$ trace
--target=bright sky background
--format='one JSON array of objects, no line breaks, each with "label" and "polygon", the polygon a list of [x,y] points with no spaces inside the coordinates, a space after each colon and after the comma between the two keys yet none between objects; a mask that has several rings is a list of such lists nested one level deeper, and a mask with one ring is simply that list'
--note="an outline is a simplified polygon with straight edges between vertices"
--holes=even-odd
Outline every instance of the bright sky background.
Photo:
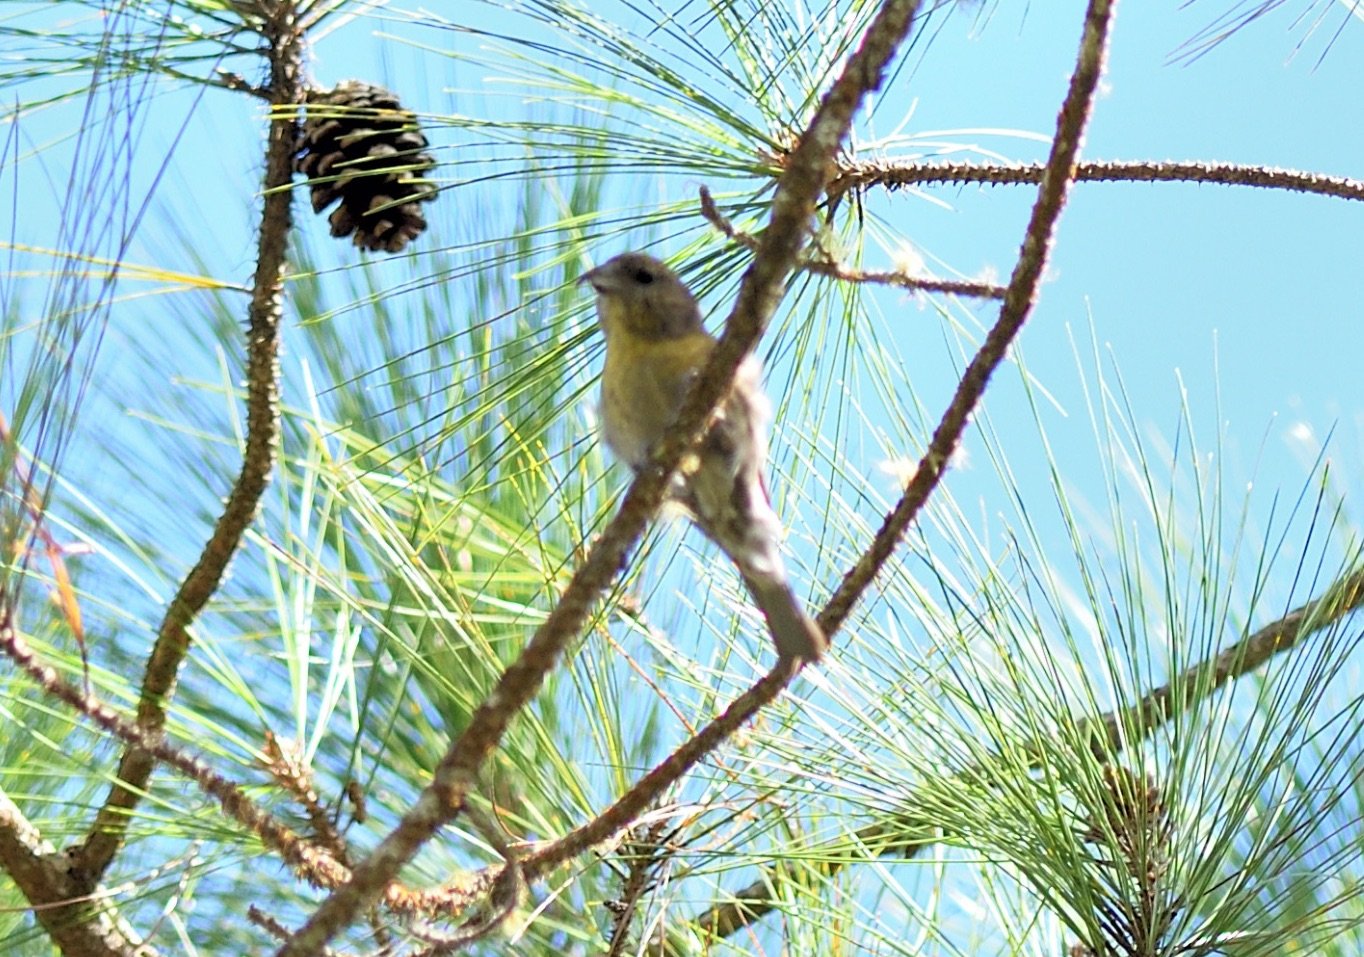
[{"label": "bright sky background", "polygon": [[[1092,433],[1084,418],[1073,341],[1087,354],[1091,323],[1100,351],[1112,350],[1139,423],[1168,438],[1178,430],[1183,388],[1205,446],[1223,426],[1229,475],[1297,493],[1316,439],[1334,430],[1345,474],[1358,476],[1364,457],[1364,399],[1359,370],[1364,273],[1364,209],[1357,203],[1266,190],[1167,184],[1078,184],[1064,213],[1040,303],[1021,338],[1021,355],[1055,399],[1051,434],[1071,482],[1097,499]],[[1313,34],[1294,19],[1302,4],[1289,2],[1192,61],[1178,53],[1225,5],[1207,0],[1178,7],[1129,1],[1119,7],[1107,73],[1082,156],[1091,159],[1163,158],[1260,164],[1364,177],[1364,123],[1360,123],[1359,64],[1364,61],[1364,22],[1350,19],[1343,5],[1319,4],[1327,21]],[[910,55],[910,65],[858,132],[863,142],[895,132],[905,137],[886,152],[1040,160],[1071,70],[1083,2],[1052,0],[1044,4],[964,4]],[[161,227],[147,230],[126,258],[246,284],[253,264],[255,206],[241,201],[258,189],[262,107],[248,98],[215,92],[164,94],[145,115],[137,177],[149,184],[157,158],[183,126],[183,141],[162,178],[151,217],[171,214],[209,258],[205,267]],[[472,52],[483,43],[467,35],[409,27],[403,7],[392,5],[382,18],[345,22],[316,45],[310,67],[319,85],[359,76],[399,89],[405,104],[424,113],[507,114],[538,109],[484,68],[418,52],[418,46]],[[1008,277],[1034,194],[1033,187],[925,189],[928,202],[907,192],[868,200],[936,270]],[[932,416],[942,408],[955,381],[953,361],[919,300],[889,291],[876,297]],[[95,376],[144,375],[147,365],[128,361],[129,342],[182,354],[178,330],[153,301],[117,311]],[[45,163],[21,163],[13,234],[18,241],[50,246],[62,178],[59,147]],[[436,225],[417,245],[442,243],[441,223],[483,228],[477,185],[448,191],[432,213]],[[1014,376],[1002,375],[985,401],[996,428],[1033,430]],[[24,146],[48,143],[70,133],[74,106],[28,114],[20,130]],[[515,33],[522,21],[470,0],[431,8],[456,20],[467,13],[485,29]],[[618,192],[621,202],[694,196],[699,183],[640,179]],[[124,431],[129,449],[138,449],[145,424],[92,403],[98,428]],[[349,249],[324,240],[326,224],[298,203],[297,221],[339,263],[355,261]],[[979,443],[968,431],[964,464],[948,480],[955,496],[969,500],[979,473],[971,458]],[[633,233],[604,241],[591,251],[597,260],[641,241]],[[220,367],[183,368],[184,378],[220,381]],[[449,129],[429,131],[439,158],[448,159]],[[784,369],[773,368],[769,391],[782,395]],[[161,333],[150,345],[141,334],[149,323]],[[870,452],[856,466],[878,475]],[[980,305],[975,315],[988,324],[995,309]],[[901,455],[918,456],[917,442],[906,440]],[[416,47],[381,36],[380,32],[409,37]],[[50,7],[14,4],[37,15]],[[886,265],[906,251],[886,250]]]},{"label": "bright sky background", "polygon": [[[1347,487],[1364,466],[1364,398],[1359,371],[1364,273],[1364,209],[1357,203],[1266,190],[1167,184],[1078,184],[1064,215],[1039,304],[1021,338],[1021,356],[1056,402],[1044,415],[1067,480],[1089,501],[1103,501],[1102,482],[1074,352],[1088,368],[1091,336],[1119,368],[1138,423],[1168,441],[1180,428],[1181,390],[1186,390],[1200,444],[1209,447],[1221,428],[1227,477],[1296,496],[1322,436],[1332,432]],[[1358,96],[1364,28],[1339,5],[1322,4],[1328,21],[1310,36],[1290,2],[1192,61],[1178,53],[1224,6],[1207,0],[1177,8],[1129,0],[1119,6],[1108,66],[1082,158],[1228,161],[1364,177],[1364,132]],[[887,154],[1042,160],[1074,59],[1082,1],[1052,0],[1044,4],[963,5],[909,56],[909,65],[858,132],[862,142],[898,133]],[[255,205],[241,202],[258,189],[263,107],[249,98],[213,91],[163,95],[145,115],[136,177],[149,184],[158,157],[183,126],[183,140],[164,174],[150,217],[172,216],[208,260],[202,265],[162,225],[149,228],[127,253],[130,260],[246,284],[253,264]],[[310,65],[318,85],[355,77],[386,83],[421,113],[509,116],[548,109],[480,67],[422,50],[477,51],[485,42],[464,34],[411,27],[403,7],[392,5],[381,18],[345,22],[316,44]],[[939,273],[1008,277],[1035,192],[1032,187],[965,187],[869,196],[871,207],[915,245],[886,251],[881,261],[920,255]],[[147,300],[116,311],[94,380],[181,367],[183,379],[222,382],[224,370],[214,362],[191,369],[182,324]],[[944,345],[937,321],[916,298],[885,290],[874,299],[934,421],[956,383],[957,351]],[[50,246],[61,177],[58,147],[45,166],[21,163],[14,235],[21,241]],[[448,191],[431,210],[433,229],[414,246],[418,250],[456,241],[453,224],[499,236],[504,223],[482,220],[485,198],[475,184]],[[958,502],[973,502],[986,522],[1002,507],[976,432],[968,430],[964,458],[947,482]],[[1036,431],[1015,375],[1005,371],[987,394],[985,408],[996,428],[1032,448]],[[160,461],[144,422],[102,405],[98,388],[81,424],[119,432],[131,455]],[[894,479],[877,467],[884,458],[918,458],[918,436],[892,436],[902,447],[848,449],[852,465],[895,494]],[[694,197],[698,182],[644,177],[615,188],[619,203]],[[432,6],[434,13],[514,35],[523,21],[470,0]],[[57,140],[72,129],[74,106],[25,116],[21,132],[25,145]],[[295,217],[330,263],[355,262],[351,249],[325,239],[326,223],[298,202]],[[175,418],[178,391],[150,382],[146,411]],[[650,238],[639,232],[608,238],[590,251],[597,260]],[[450,129],[429,128],[439,160],[455,159]],[[770,370],[769,391],[781,397],[790,371],[777,362]],[[172,362],[132,361],[132,350],[166,349]],[[974,313],[983,325],[993,320],[995,307],[979,304]],[[447,168],[436,175],[468,179],[479,171]],[[285,351],[284,366],[297,372],[297,349]],[[807,584],[818,594],[834,584],[822,577]],[[390,265],[394,282],[408,274],[403,263]],[[199,505],[206,513],[216,505],[205,492]],[[166,494],[180,493],[171,469]],[[82,486],[99,494],[98,474]]]},{"label": "bright sky background", "polygon": [[[1357,451],[1364,405],[1357,364],[1364,281],[1364,211],[1359,204],[1266,190],[1163,184],[1080,184],[1071,195],[1038,309],[1021,340],[1029,366],[1063,401],[1075,377],[1068,328],[1081,335],[1092,320],[1099,343],[1110,344],[1140,412],[1165,433],[1173,430],[1181,378],[1195,408],[1206,408],[1217,384],[1234,450],[1252,461],[1266,436],[1270,460],[1282,457],[1290,434],[1304,424],[1320,435],[1335,427]],[[1289,2],[1190,63],[1177,53],[1225,5],[1204,0],[1180,9],[1135,1],[1121,4],[1103,89],[1082,156],[1094,159],[1164,158],[1265,164],[1356,177],[1364,175],[1364,123],[1360,123],[1359,64],[1364,61],[1364,23],[1350,22],[1342,7],[1324,5],[1328,21],[1311,37],[1295,20],[1300,4]],[[1049,134],[1073,59],[1080,2],[1002,5],[978,28],[968,3],[937,35],[906,81],[881,99],[867,137],[899,131],[927,144],[973,144],[1011,159],[1041,160],[1046,144],[1010,133]],[[209,94],[187,130],[187,147],[171,169],[159,198],[184,213],[191,228],[211,230],[231,270],[224,278],[246,281],[252,256],[251,211],[236,200],[257,182],[259,141],[241,121],[259,109],[237,97]],[[1008,276],[1033,196],[1032,187],[927,189],[940,206],[901,194],[877,206],[938,268]],[[504,90],[479,69],[414,55],[406,47],[370,36],[372,24],[360,21],[341,28],[316,46],[313,70],[320,84],[354,76],[386,79],[417,110],[519,109],[517,98],[471,101],[467,90]],[[134,249],[131,259],[194,270],[173,246]],[[37,189],[23,193],[20,222],[42,221],[50,198]],[[393,32],[420,35],[420,43],[473,45],[471,38],[406,30],[394,23]],[[147,142],[157,141],[156,124],[179,125],[184,110],[169,107],[154,114]],[[492,30],[520,28],[479,5],[480,24]],[[35,142],[48,138],[41,114],[28,121],[25,134]],[[907,329],[912,329],[918,305],[900,298]],[[435,12],[459,19],[462,4],[436,4]],[[300,219],[319,237],[326,224],[300,211]],[[940,347],[907,339],[903,347],[912,353]],[[596,250],[603,256],[628,243]]]},{"label": "bright sky background", "polygon": [[[1182,388],[1205,446],[1223,427],[1229,475],[1298,493],[1320,438],[1333,431],[1347,489],[1357,492],[1364,463],[1364,391],[1359,370],[1364,341],[1364,205],[1321,197],[1242,188],[1161,184],[1078,184],[1064,213],[1040,303],[1021,338],[1021,355],[1057,401],[1048,426],[1070,481],[1099,500],[1101,481],[1072,348],[1087,352],[1090,333],[1116,359],[1139,423],[1168,438],[1179,429]],[[1191,62],[1177,51],[1233,0],[1201,0],[1185,5],[1121,2],[1109,62],[1082,159],[1217,161],[1269,165],[1364,179],[1364,125],[1360,99],[1364,22],[1349,20],[1344,5],[1319,3],[1327,22],[1312,36],[1294,17],[1307,2],[1290,2]],[[935,154],[947,143],[979,147],[952,158],[1041,160],[1073,65],[1082,2],[1076,0],[1000,3],[987,24],[977,24],[978,5],[966,4],[912,60],[860,133],[864,140],[896,132],[915,139],[887,152]],[[127,259],[247,283],[252,269],[256,208],[241,201],[258,189],[262,107],[244,97],[215,93],[165,95],[148,114],[143,146],[154,157],[186,123],[183,143],[163,178],[154,211],[171,211],[211,256],[205,268],[160,229],[135,244]],[[1035,192],[1034,187],[927,188],[928,203],[907,192],[871,200],[937,271],[1008,277]],[[375,22],[359,19],[318,43],[311,66],[319,85],[359,76],[398,89],[405,105],[425,113],[521,110],[519,98],[498,98],[483,69],[422,56],[374,34]],[[955,383],[949,350],[915,298],[885,291],[877,300],[886,317],[903,323],[895,344],[916,370],[918,390],[936,417]],[[12,234],[18,242],[51,246],[59,182],[55,161],[45,171],[22,164]],[[162,348],[177,352],[179,333],[149,301],[144,311],[119,310],[94,376],[144,373],[122,353],[142,322],[163,324]],[[996,429],[1033,429],[1014,375],[1003,375],[985,400]],[[99,405],[96,396],[82,427],[125,431],[126,447],[138,450],[147,424]],[[26,144],[46,143],[70,131],[73,113],[65,108],[33,113],[22,124]],[[485,29],[517,31],[519,22],[468,0],[432,4],[442,16],[476,15]],[[968,432],[966,463],[947,478],[955,496],[968,500],[980,479],[976,439]],[[479,214],[474,186],[446,193],[437,223]],[[432,44],[476,45],[468,36],[404,29],[400,7],[388,7],[392,31]],[[645,182],[621,202],[666,190],[670,201],[694,194],[697,184]],[[299,201],[296,218],[321,248],[327,225]],[[592,250],[597,260],[635,244],[640,236],[621,236]],[[184,368],[185,378],[219,380],[217,367]],[[988,325],[995,310],[981,305],[975,314]],[[0,176],[6,204],[15,182]],[[435,228],[416,245],[443,241]],[[351,262],[349,250],[337,246],[335,259]],[[770,391],[784,389],[776,366]],[[431,129],[437,149],[448,130]],[[857,463],[872,474],[875,460]]]}]

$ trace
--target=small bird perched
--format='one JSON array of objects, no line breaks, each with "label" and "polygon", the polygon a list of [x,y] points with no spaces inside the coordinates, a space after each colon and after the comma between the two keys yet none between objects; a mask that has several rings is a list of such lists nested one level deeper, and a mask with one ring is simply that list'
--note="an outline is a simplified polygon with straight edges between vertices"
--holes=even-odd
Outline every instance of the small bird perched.
[{"label": "small bird perched", "polygon": [[[602,380],[601,409],[602,437],[615,455],[636,471],[644,467],[669,426],[674,423],[691,384],[710,355],[716,340],[704,329],[699,308],[690,291],[666,265],[645,253],[631,252],[617,256],[580,278],[595,289],[599,323],[606,337],[606,357]],[[688,510],[695,524],[734,561],[756,603],[765,616],[780,657],[817,661],[828,647],[827,637],[806,613],[789,586],[780,550],[782,528],[768,497],[762,473],[765,466],[770,406],[760,389],[760,365],[751,355],[739,367],[732,387],[692,460],[685,460],[668,495]]]}]

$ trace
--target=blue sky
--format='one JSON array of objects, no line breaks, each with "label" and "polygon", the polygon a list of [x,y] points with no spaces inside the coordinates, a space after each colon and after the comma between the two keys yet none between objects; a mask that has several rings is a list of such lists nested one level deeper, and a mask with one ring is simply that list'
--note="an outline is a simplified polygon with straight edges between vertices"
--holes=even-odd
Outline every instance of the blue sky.
[{"label": "blue sky", "polygon": [[[1020,355],[1055,399],[1053,439],[1078,488],[1097,486],[1073,343],[1093,340],[1120,368],[1137,422],[1166,437],[1178,430],[1183,391],[1202,419],[1204,439],[1221,431],[1232,475],[1296,491],[1315,452],[1311,440],[1333,431],[1346,475],[1359,473],[1364,423],[1357,359],[1364,284],[1364,209],[1357,203],[1264,190],[1173,184],[1078,184],[1065,211],[1037,309],[1021,338]],[[1192,61],[1175,55],[1222,7],[1206,0],[1175,9],[1131,1],[1120,6],[1106,75],[1082,156],[1092,159],[1168,159],[1240,162],[1360,176],[1364,145],[1358,94],[1358,64],[1364,61],[1364,26],[1336,6],[1319,32],[1308,37],[1288,3]],[[897,130],[904,137],[886,152],[1041,160],[1073,60],[1081,2],[962,6],[910,55],[908,67],[858,128],[863,143]],[[201,245],[216,278],[245,284],[252,266],[254,208],[240,200],[258,188],[261,106],[254,100],[218,92],[164,94],[146,114],[134,179],[145,189],[160,151],[185,129],[156,194],[152,217],[170,216]],[[501,118],[544,107],[495,78],[496,70],[423,52],[422,47],[476,52],[483,42],[466,35],[410,27],[403,9],[389,6],[384,19],[346,22],[318,42],[309,64],[319,84],[358,75],[387,82],[423,113],[488,111]],[[963,186],[869,198],[873,211],[937,269],[1008,276],[1032,199],[1032,188]],[[930,415],[941,409],[954,382],[954,356],[917,299],[886,291],[873,297]],[[182,369],[184,378],[219,381],[223,374],[210,353],[181,348],[175,323],[150,301],[116,313],[98,374],[138,376],[157,364],[127,361],[128,345],[200,357],[203,367]],[[44,162],[20,164],[15,236],[25,242],[51,246],[63,151],[58,147]],[[163,227],[135,241],[128,260],[197,273],[201,267]],[[1014,379],[1002,376],[985,405],[998,429],[1032,429]],[[641,177],[611,194],[623,203],[695,196],[694,180]],[[30,113],[20,129],[27,145],[55,141],[71,130],[72,106]],[[477,186],[447,192],[439,215],[482,229]],[[461,3],[433,8],[456,19],[470,10],[485,29],[515,34],[522,21],[481,4]],[[348,249],[324,242],[325,223],[298,206],[300,226],[338,263],[354,261]],[[101,409],[98,428],[123,430],[135,449],[142,424],[136,419]],[[452,131],[435,124],[430,132],[440,158],[458,158]],[[878,457],[918,452],[908,439],[901,448],[869,452],[855,466],[874,476]],[[591,249],[598,260],[639,240],[622,234]],[[977,477],[966,464],[951,483],[956,493],[972,495]],[[776,363],[768,386],[780,397],[788,370]],[[150,343],[140,334],[150,322],[162,331]],[[988,324],[993,309],[979,305],[977,321]],[[967,458],[980,447],[968,433]],[[440,243],[439,228],[423,240]]]},{"label": "blue sky", "polygon": [[[1303,419],[1320,431],[1360,415],[1354,355],[1364,273],[1360,205],[1318,197],[1227,187],[1162,184],[1080,184],[1065,212],[1040,306],[1023,339],[1030,366],[1050,384],[1054,363],[1070,368],[1062,330],[1094,324],[1099,341],[1111,344],[1130,385],[1137,382],[1153,419],[1165,418],[1175,402],[1175,369],[1198,401],[1208,397],[1217,367],[1224,408],[1255,442],[1274,417],[1280,431]],[[1094,159],[1164,158],[1237,162],[1358,176],[1364,141],[1357,94],[1364,30],[1339,10],[1310,38],[1294,20],[1298,4],[1286,4],[1190,63],[1174,55],[1222,6],[1206,1],[1175,10],[1135,2],[1120,7],[1106,79],[1082,155]],[[882,96],[863,137],[882,135],[910,116],[902,132],[924,143],[967,145],[1021,161],[1043,159],[1046,144],[1009,133],[1048,134],[1072,63],[1079,2],[992,7],[992,20],[978,26],[967,3],[943,27],[897,87]],[[221,250],[219,278],[245,282],[252,262],[251,211],[234,200],[255,184],[259,140],[249,123],[260,107],[242,98],[209,92],[201,101],[180,93],[166,98],[148,119],[144,143],[152,155],[194,110],[179,159],[173,160],[158,198]],[[876,206],[925,256],[968,274],[989,270],[1007,276],[1031,199],[1029,187],[927,189],[946,208],[901,194]],[[420,55],[375,33],[412,34],[400,24],[356,21],[320,41],[311,64],[319,83],[357,75],[385,77],[419,111],[518,109],[517,98],[491,96],[471,105],[469,92],[502,90],[478,67]],[[30,170],[18,198],[23,235],[52,222],[53,196]],[[70,111],[52,110],[26,117],[22,134],[40,144],[69,130]],[[151,247],[134,248],[130,259],[195,271],[174,246],[153,235]],[[516,20],[479,6],[489,29],[518,30]],[[419,34],[422,43],[476,45],[466,36]],[[433,9],[455,18],[474,4]]]},{"label": "blue sky", "polygon": [[[1364,209],[1358,203],[1244,188],[1164,184],[1078,184],[1063,215],[1052,262],[1017,353],[1050,396],[1043,409],[1051,442],[1075,490],[1094,502],[1102,500],[1104,483],[1083,401],[1091,351],[1118,368],[1139,428],[1168,442],[1180,429],[1183,403],[1193,409],[1201,445],[1219,445],[1229,479],[1297,494],[1321,437],[1331,432],[1347,483],[1364,459],[1364,409],[1358,371],[1360,304],[1364,299]],[[1358,63],[1364,62],[1364,24],[1337,17],[1306,40],[1289,3],[1191,62],[1175,53],[1221,9],[1205,0],[1173,11],[1133,1],[1120,6],[1104,82],[1082,156],[1091,159],[1165,159],[1240,162],[1360,176],[1364,145],[1358,100]],[[908,57],[908,65],[857,128],[862,144],[898,131],[886,154],[1041,160],[1073,62],[1082,2],[959,7]],[[218,279],[245,284],[252,268],[254,207],[240,201],[258,188],[262,106],[240,95],[180,91],[161,96],[146,114],[134,180],[145,189],[167,145],[184,130],[155,196],[150,227],[129,250],[128,260],[199,273],[196,251]],[[469,35],[410,26],[402,9],[390,6],[382,19],[344,22],[317,43],[309,63],[319,85],[356,75],[388,83],[419,112],[512,117],[549,108],[498,77],[499,70],[430,52],[478,53],[485,42]],[[937,270],[1008,277],[1032,200],[1033,188],[962,186],[868,197],[868,209]],[[124,385],[98,390],[85,427],[117,430],[131,457],[159,460],[141,419],[98,404],[100,394],[136,395],[138,377],[179,367],[181,379],[221,382],[235,365],[179,338],[200,333],[146,299],[116,311],[97,373]],[[961,361],[956,343],[945,343],[938,319],[916,298],[885,290],[868,299],[932,421],[946,403]],[[29,243],[51,245],[62,150],[57,148],[40,171],[31,161],[21,165],[16,236]],[[435,227],[416,247],[505,228],[476,185],[449,191],[431,211]],[[895,493],[895,480],[879,467],[886,459],[917,458],[919,441],[873,410],[882,442],[849,443],[844,453],[884,499]],[[1001,507],[978,433],[971,431],[947,490],[987,524]],[[1016,376],[1005,370],[984,403],[995,429],[1031,451],[1036,429]],[[613,187],[610,197],[621,204],[694,198],[697,181],[643,176]],[[55,141],[71,129],[73,107],[33,112],[21,126],[27,144]],[[325,240],[326,223],[298,204],[298,221],[329,264],[355,261],[349,248]],[[434,7],[454,19],[471,10],[484,29],[516,35],[521,20],[478,3]],[[154,381],[139,412],[176,418],[186,390]],[[435,122],[430,131],[439,159],[457,159],[456,132]],[[645,238],[638,232],[607,237],[590,250],[597,261]],[[780,400],[790,383],[790,368],[777,361],[770,367],[769,390]],[[421,258],[378,267],[396,282],[425,268]],[[804,577],[815,594],[837,581],[828,566]],[[1016,463],[1022,474],[1045,478],[1045,463],[1034,454]],[[166,230],[166,216],[195,238],[192,251]],[[215,506],[212,490],[199,489],[199,506],[206,514]],[[612,9],[629,28],[643,25],[624,6]],[[995,309],[976,304],[973,321],[987,325]],[[464,179],[478,172],[451,166],[437,175]],[[301,348],[286,349],[285,370],[296,370]],[[887,264],[904,251],[890,248],[875,265]],[[777,459],[789,465],[789,448],[777,442]],[[764,345],[783,346],[779,327]]]},{"label": "blue sky", "polygon": [[[1311,439],[1333,431],[1347,486],[1355,490],[1364,459],[1364,398],[1359,372],[1364,274],[1364,205],[1339,200],[1243,188],[1163,184],[1078,184],[1061,221],[1055,253],[1018,353],[1054,398],[1045,415],[1068,481],[1097,501],[1103,486],[1074,355],[1093,339],[1120,370],[1139,426],[1167,438],[1179,429],[1184,389],[1205,442],[1222,431],[1229,475],[1297,493],[1314,453]],[[1291,2],[1191,62],[1174,56],[1222,7],[1208,0],[1183,6],[1127,1],[1120,6],[1107,72],[1082,155],[1086,159],[1235,161],[1364,178],[1359,64],[1364,62],[1364,22],[1347,22],[1327,51],[1345,7],[1327,5],[1328,23],[1293,53],[1304,32]],[[858,128],[864,142],[898,129],[905,137],[886,152],[950,153],[955,158],[1042,160],[1073,61],[1082,2],[1050,0],[1031,4],[986,4],[994,18],[981,25],[977,5],[961,4]],[[153,157],[186,125],[181,149],[171,160],[152,209],[175,217],[201,244],[218,279],[246,283],[252,266],[254,207],[241,201],[258,189],[262,107],[240,96],[175,92],[147,113],[143,145]],[[389,31],[470,52],[479,44],[470,37],[404,27],[401,9],[388,8],[389,20],[346,23],[316,45],[310,65],[320,85],[355,76],[387,82],[413,108],[429,114],[490,112],[502,119],[541,107],[490,81],[489,69],[430,56],[377,34]],[[937,269],[1008,277],[1032,200],[1032,187],[963,187],[869,198],[869,206]],[[914,298],[886,290],[873,298],[931,416],[937,416],[954,384],[954,346],[945,344],[936,319]],[[117,312],[97,374],[138,376],[167,364],[129,358],[129,344],[197,357],[180,375],[214,382],[224,377],[210,353],[185,347],[185,335],[153,301]],[[20,241],[50,246],[56,200],[47,176],[31,163],[21,166],[14,234]],[[1035,431],[1015,374],[1002,374],[985,401],[992,426],[1028,446]],[[996,511],[978,434],[971,433],[964,462],[947,480],[954,496]],[[164,228],[137,240],[128,259],[196,273],[202,268]],[[120,431],[123,445],[157,462],[158,448],[145,445],[146,422],[97,404],[83,427]],[[612,193],[622,203],[694,195],[697,182],[643,178]],[[483,228],[475,186],[444,195],[440,222]],[[73,112],[57,108],[24,118],[23,137],[44,144],[70,130]],[[516,32],[521,22],[468,0],[433,8],[456,19],[472,9],[487,29]],[[175,414],[176,391],[157,381],[148,387],[146,409]],[[603,240],[592,251],[597,260],[641,239],[632,233]],[[321,247],[326,226],[299,203],[298,222]],[[868,449],[854,465],[870,475],[891,449]],[[779,397],[788,386],[789,369],[773,363],[770,390]],[[455,136],[437,123],[430,134],[439,150]],[[332,262],[353,262],[348,248],[326,247]],[[204,512],[215,505],[210,492],[195,487]],[[979,305],[973,314],[988,325],[993,308]],[[135,173],[145,187],[150,164]]]}]

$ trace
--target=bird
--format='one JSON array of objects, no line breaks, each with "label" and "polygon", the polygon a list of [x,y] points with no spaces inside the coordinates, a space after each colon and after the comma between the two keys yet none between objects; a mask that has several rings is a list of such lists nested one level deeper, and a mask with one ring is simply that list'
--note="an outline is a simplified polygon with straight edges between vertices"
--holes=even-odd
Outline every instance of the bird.
[{"label": "bird", "polygon": [[[829,641],[790,588],[781,551],[783,527],[772,506],[764,479],[771,408],[761,388],[761,366],[751,355],[739,365],[730,392],[719,407],[694,456],[685,456],[667,493],[670,500],[683,508],[695,525],[733,561],[768,626],[780,658],[809,663],[821,659]],[[646,467],[656,446],[676,419],[690,387],[715,347],[716,339],[705,329],[696,298],[672,269],[644,252],[626,252],[585,273],[579,280],[595,291],[598,322],[606,343],[599,412],[600,435],[614,455],[636,473]]]}]

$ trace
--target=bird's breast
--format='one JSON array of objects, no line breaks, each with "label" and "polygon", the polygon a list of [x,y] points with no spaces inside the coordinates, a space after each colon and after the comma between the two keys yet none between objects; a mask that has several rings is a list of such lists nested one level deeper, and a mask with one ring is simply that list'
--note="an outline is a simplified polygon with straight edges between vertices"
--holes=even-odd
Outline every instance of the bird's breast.
[{"label": "bird's breast", "polygon": [[646,340],[619,333],[609,336],[602,379],[601,416],[603,438],[616,456],[635,469],[646,464],[654,448],[676,416],[691,380],[713,346],[713,340],[704,335],[664,340]]}]

